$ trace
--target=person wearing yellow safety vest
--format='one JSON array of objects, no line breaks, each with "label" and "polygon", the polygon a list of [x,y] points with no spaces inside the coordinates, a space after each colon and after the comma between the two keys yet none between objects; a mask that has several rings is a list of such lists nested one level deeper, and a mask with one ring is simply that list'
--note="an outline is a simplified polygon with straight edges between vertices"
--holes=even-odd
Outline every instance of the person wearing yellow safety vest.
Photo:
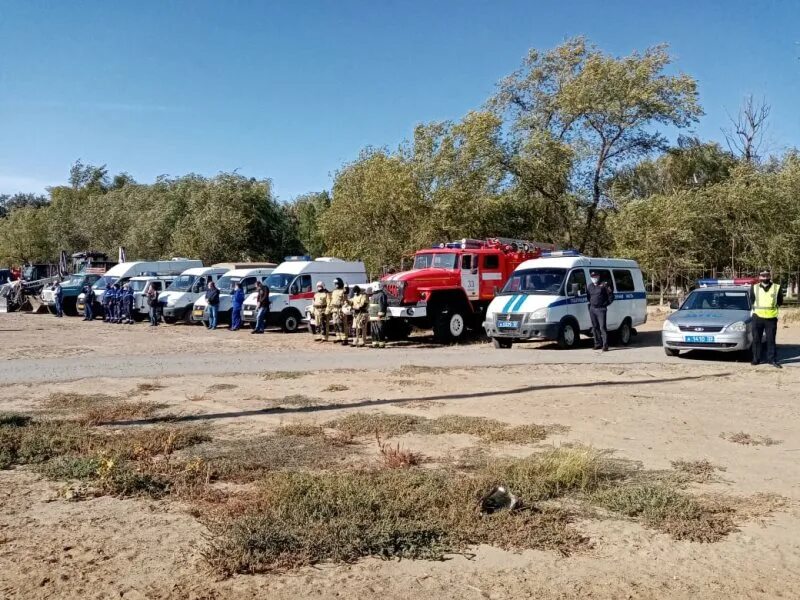
[{"label": "person wearing yellow safety vest", "polygon": [[780,285],[771,281],[770,271],[764,271],[759,274],[759,283],[752,287],[750,295],[753,315],[752,324],[753,343],[752,348],[752,364],[757,365],[761,363],[762,351],[762,336],[766,338],[766,358],[769,364],[777,368],[782,368],[777,359],[776,338],[778,319],[778,308],[783,302],[783,292]]}]

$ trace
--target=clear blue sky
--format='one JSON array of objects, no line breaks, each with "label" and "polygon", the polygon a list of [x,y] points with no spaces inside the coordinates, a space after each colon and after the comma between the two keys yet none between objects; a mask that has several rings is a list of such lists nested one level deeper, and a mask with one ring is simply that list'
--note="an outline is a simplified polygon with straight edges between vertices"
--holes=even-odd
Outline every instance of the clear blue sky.
[{"label": "clear blue sky", "polygon": [[549,48],[574,35],[585,35],[609,53],[623,54],[661,42],[669,43],[679,69],[697,78],[706,114],[695,132],[705,138],[722,139],[720,130],[745,94],[764,95],[773,108],[769,141],[774,151],[800,144],[800,3],[796,0],[668,0],[450,1],[314,0],[294,1],[172,0],[84,1],[0,0],[0,193],[37,190],[66,181],[69,166],[77,157],[94,164],[107,164],[111,172],[128,171],[139,181],[150,182],[159,174],[214,173],[236,169],[244,175],[271,178],[280,199],[330,187],[333,172],[367,145],[395,147],[418,122],[456,118],[483,104],[499,79],[517,68],[529,47]]}]

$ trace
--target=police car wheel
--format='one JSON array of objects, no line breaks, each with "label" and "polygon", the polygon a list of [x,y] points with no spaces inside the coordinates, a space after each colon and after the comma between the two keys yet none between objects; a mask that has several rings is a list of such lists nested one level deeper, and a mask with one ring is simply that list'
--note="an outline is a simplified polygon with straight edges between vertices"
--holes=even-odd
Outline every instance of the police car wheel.
[{"label": "police car wheel", "polygon": [[513,339],[492,338],[492,341],[495,348],[500,349],[510,349],[513,344]]},{"label": "police car wheel", "polygon": [[621,325],[618,330],[618,340],[621,345],[626,346],[630,344],[631,339],[632,335],[632,331],[630,323],[626,318]]},{"label": "police car wheel", "polygon": [[558,346],[562,349],[573,349],[578,346],[580,339],[580,335],[576,325],[573,321],[568,320],[560,324],[558,339]]}]

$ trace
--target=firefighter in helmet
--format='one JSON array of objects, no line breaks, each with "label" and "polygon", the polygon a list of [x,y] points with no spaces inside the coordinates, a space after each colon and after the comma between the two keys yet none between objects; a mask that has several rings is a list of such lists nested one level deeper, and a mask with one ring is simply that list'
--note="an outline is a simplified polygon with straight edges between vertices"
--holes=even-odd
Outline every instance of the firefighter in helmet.
[{"label": "firefighter in helmet", "polygon": [[316,325],[316,332],[315,341],[328,342],[329,328],[328,309],[330,302],[330,294],[322,281],[318,281],[316,285],[316,292],[313,299],[313,306]]},{"label": "firefighter in helmet", "polygon": [[329,325],[332,326],[335,332],[335,343],[347,344],[347,334],[344,330],[343,310],[348,300],[343,280],[337,276],[334,282],[334,289],[330,295],[330,300],[326,311],[329,319]]},{"label": "firefighter in helmet", "polygon": [[384,324],[386,319],[387,307],[387,298],[381,282],[376,282],[373,286],[372,293],[369,300],[369,319],[371,328],[372,344],[372,348],[385,348],[385,339]]},{"label": "firefighter in helmet", "polygon": [[368,312],[369,304],[369,288],[363,290],[357,285],[353,287],[353,297],[351,301],[351,307],[354,321],[353,324],[355,332],[353,346],[356,347],[362,347],[366,346],[366,342],[369,322],[369,316]]}]

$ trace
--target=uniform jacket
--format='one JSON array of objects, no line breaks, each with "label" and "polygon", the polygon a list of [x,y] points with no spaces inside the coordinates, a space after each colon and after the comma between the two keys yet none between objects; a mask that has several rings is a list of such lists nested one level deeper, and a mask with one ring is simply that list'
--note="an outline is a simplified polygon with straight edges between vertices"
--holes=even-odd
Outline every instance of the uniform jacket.
[{"label": "uniform jacket", "polygon": [[593,283],[589,283],[587,287],[587,292],[590,308],[606,308],[613,302],[614,298],[613,293],[607,285],[602,283],[596,285]]},{"label": "uniform jacket", "polygon": [[240,288],[235,290],[232,297],[232,306],[239,308],[243,305],[245,298],[244,290]]}]

